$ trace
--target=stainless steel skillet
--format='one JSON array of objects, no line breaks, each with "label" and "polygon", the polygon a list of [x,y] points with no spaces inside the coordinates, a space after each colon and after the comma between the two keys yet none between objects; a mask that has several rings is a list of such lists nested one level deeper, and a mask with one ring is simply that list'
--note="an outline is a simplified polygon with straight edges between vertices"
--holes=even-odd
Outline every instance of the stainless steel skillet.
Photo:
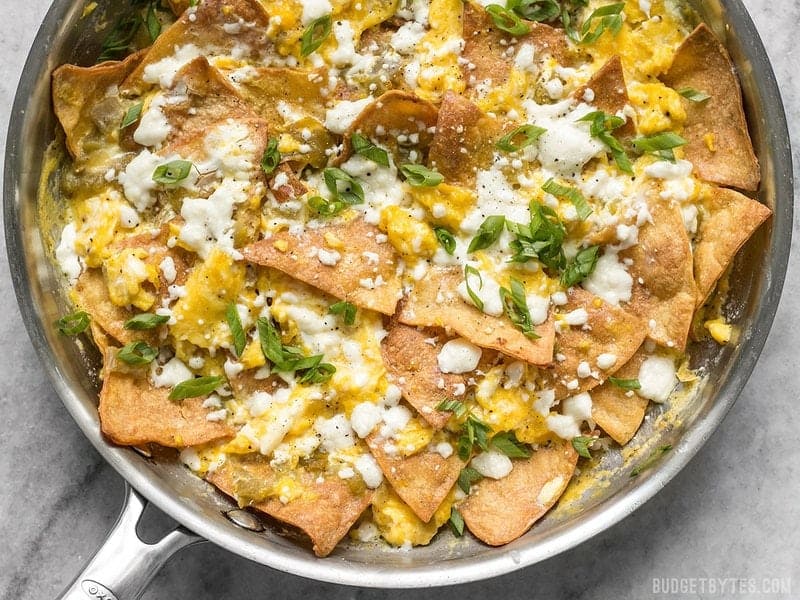
[{"label": "stainless steel skillet", "polygon": [[[70,598],[136,598],[163,562],[176,550],[201,539],[188,529],[244,557],[287,572],[335,583],[380,587],[417,587],[452,584],[496,576],[535,563],[574,546],[616,523],[656,493],[691,459],[727,413],[751,373],[765,340],[778,303],[790,247],[793,194],[789,139],[779,93],[766,54],[750,19],[739,0],[698,1],[695,8],[726,42],[740,72],[754,143],[762,165],[763,180],[760,197],[776,214],[738,258],[732,274],[732,292],[725,311],[742,331],[739,342],[719,350],[699,345],[691,348],[694,363],[704,367],[708,376],[693,398],[661,416],[655,410],[649,423],[632,444],[643,448],[626,461],[620,453],[608,453],[601,466],[609,471],[603,491],[561,505],[522,539],[502,548],[489,548],[469,538],[455,541],[444,532],[430,546],[403,553],[382,548],[344,544],[329,559],[316,559],[296,537],[282,533],[280,527],[241,511],[173,460],[153,461],[131,450],[109,445],[100,434],[96,409],[96,381],[84,355],[71,340],[61,339],[50,324],[64,312],[64,300],[42,244],[50,232],[38,222],[37,191],[44,149],[54,139],[56,128],[50,105],[49,75],[54,67],[65,62],[89,63],[96,54],[98,20],[106,7],[111,15],[128,3],[107,2],[88,19],[81,19],[83,5],[70,0],[56,0],[45,18],[23,72],[10,120],[4,188],[4,212],[9,261],[20,308],[33,343],[68,411],[101,454],[141,494],[185,526],[152,547],[141,543],[134,532],[144,499],[132,490],[119,522],[101,550],[64,596]],[[629,469],[648,456],[650,448],[665,444],[675,447],[655,467],[632,479]],[[653,430],[652,423],[668,418],[672,426]]]}]

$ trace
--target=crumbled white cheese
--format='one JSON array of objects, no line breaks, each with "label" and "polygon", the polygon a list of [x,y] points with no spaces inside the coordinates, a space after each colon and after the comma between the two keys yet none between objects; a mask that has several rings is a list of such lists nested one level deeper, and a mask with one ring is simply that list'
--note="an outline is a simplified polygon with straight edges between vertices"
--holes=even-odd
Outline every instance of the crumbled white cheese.
[{"label": "crumbled white cheese", "polygon": [[377,424],[382,421],[382,411],[380,407],[370,402],[362,402],[354,407],[350,419],[351,427],[360,438],[365,438],[370,434]]},{"label": "crumbled white cheese", "polygon": [[582,286],[587,290],[600,297],[607,302],[616,306],[622,301],[628,302],[631,298],[633,279],[619,260],[618,254],[607,251],[598,259],[595,268],[591,275],[583,281]]},{"label": "crumbled white cheese", "polygon": [[159,268],[167,284],[172,284],[175,280],[177,276],[177,272],[175,264],[173,258],[170,256],[165,256],[159,264]]},{"label": "crumbled white cheese", "polygon": [[468,233],[474,233],[489,215],[501,215],[514,222],[524,223],[530,221],[529,202],[518,194],[509,183],[501,169],[495,166],[487,170],[479,170],[476,175],[476,191],[477,201],[475,207],[461,223],[461,229]]},{"label": "crumbled white cheese", "polygon": [[645,167],[644,171],[650,177],[668,180],[688,177],[692,173],[693,166],[691,162],[684,160],[677,160],[673,162],[662,160],[653,163]]},{"label": "crumbled white cheese", "polygon": [[666,401],[677,383],[674,361],[670,358],[658,356],[651,356],[644,361],[640,367],[638,378],[641,388],[636,392],[641,396],[649,399],[655,402],[662,403]]},{"label": "crumbled white cheese", "polygon": [[481,357],[482,350],[464,338],[456,338],[445,343],[439,351],[437,359],[439,368],[442,373],[464,373],[472,371],[476,369]]},{"label": "crumbled white cheese", "polygon": [[313,21],[326,15],[331,14],[332,10],[331,3],[327,0],[300,0],[302,7],[301,23],[305,26],[309,25]]},{"label": "crumbled white cheese", "polygon": [[127,203],[120,204],[119,216],[120,220],[120,225],[125,228],[130,229],[139,225],[140,221],[138,213]]},{"label": "crumbled white cheese", "polygon": [[543,323],[547,320],[549,312],[550,298],[545,296],[544,297],[537,294],[528,294],[526,297],[526,303],[530,314],[532,325],[539,325]]},{"label": "crumbled white cheese", "polygon": [[151,193],[156,187],[153,177],[154,172],[157,167],[167,162],[163,157],[153,154],[148,150],[144,150],[131,160],[123,172],[119,173],[117,177],[119,182],[123,187],[124,194],[127,198],[139,212],[143,212],[153,204],[154,198]]},{"label": "crumbled white cheese", "polygon": [[165,97],[161,94],[157,94],[151,101],[147,109],[143,113],[140,118],[139,124],[133,135],[134,141],[140,145],[152,147],[161,145],[171,132],[171,126],[161,109],[165,102]]},{"label": "crumbled white cheese", "polygon": [[536,74],[537,70],[535,60],[535,49],[532,43],[524,43],[519,45],[519,48],[515,57],[514,66],[518,69],[525,72]]},{"label": "crumbled white cheese", "polygon": [[182,382],[194,378],[193,374],[180,359],[174,357],[162,366],[160,366],[155,362],[151,362],[150,373],[150,379],[155,387],[173,387]]},{"label": "crumbled white cheese", "polygon": [[536,499],[537,504],[544,507],[550,505],[556,498],[562,487],[564,482],[564,478],[562,475],[558,475],[543,485]]},{"label": "crumbled white cheese", "polygon": [[544,389],[538,391],[536,399],[533,404],[533,408],[542,416],[546,417],[555,402],[555,389]]},{"label": "crumbled white cheese", "polygon": [[325,121],[325,126],[329,131],[339,134],[344,134],[361,112],[368,106],[374,102],[374,98],[367,97],[362,99],[354,101],[343,100],[338,102],[332,107],[326,110]]},{"label": "crumbled white cheese", "polygon": [[165,89],[172,87],[173,81],[175,76],[182,67],[196,58],[202,55],[202,50],[193,44],[187,44],[176,49],[173,55],[169,56],[151,64],[146,65],[143,71],[142,79],[147,83],[158,84]]},{"label": "crumbled white cheese", "polygon": [[423,25],[414,21],[410,21],[399,28],[391,37],[390,44],[399,54],[404,55],[413,54],[417,45],[425,35],[425,29]]},{"label": "crumbled white cheese", "polygon": [[314,423],[314,428],[321,438],[321,445],[328,453],[332,453],[338,450],[343,450],[352,447],[355,442],[352,428],[347,418],[344,414],[338,414],[328,419],[319,416]]},{"label": "crumbled white cheese", "polygon": [[55,251],[56,259],[62,272],[68,279],[71,285],[76,282],[82,271],[81,261],[76,252],[76,243],[77,237],[76,228],[74,223],[69,223],[63,228],[60,241]]},{"label": "crumbled white cheese", "polygon": [[570,175],[579,173],[587,162],[602,152],[606,151],[606,145],[590,135],[590,123],[578,120],[595,109],[581,102],[576,108],[557,118],[534,118],[533,123],[547,130],[538,139],[539,151],[538,158],[544,168],[563,175]]},{"label": "crumbled white cheese", "polygon": [[494,479],[501,479],[507,476],[511,472],[513,465],[509,457],[497,451],[486,451],[479,454],[473,458],[470,464],[474,468],[482,475]]},{"label": "crumbled white cheese", "polygon": [[372,455],[367,453],[359,456],[356,460],[354,465],[356,470],[361,476],[366,486],[372,490],[380,486],[383,480],[383,474],[377,462]]},{"label": "crumbled white cheese", "polygon": [[434,449],[436,453],[438,453],[441,457],[446,459],[453,455],[453,449],[452,445],[447,442],[441,442],[436,445]]},{"label": "crumbled white cheese", "polygon": [[612,353],[601,353],[596,360],[597,367],[603,370],[606,370],[611,368],[616,364],[617,360],[617,356]]},{"label": "crumbled white cheese", "polygon": [[187,246],[193,250],[203,259],[207,258],[213,247],[217,246],[238,259],[238,253],[234,249],[233,233],[235,224],[232,218],[234,206],[247,200],[248,182],[225,178],[209,198],[188,198],[184,200],[181,209],[181,215],[185,222],[181,229],[178,237]]},{"label": "crumbled white cheese", "polygon": [[579,378],[588,378],[591,374],[591,367],[587,361],[581,361],[578,365],[577,370],[576,368],[576,373]]},{"label": "crumbled white cheese", "polygon": [[318,251],[318,259],[321,264],[328,266],[336,266],[341,259],[341,255],[338,251],[334,250],[328,250],[321,248]]},{"label": "crumbled white cheese", "polygon": [[573,326],[580,326],[585,325],[588,321],[588,312],[583,308],[578,308],[563,315],[564,320],[568,325]]},{"label": "crumbled white cheese", "polygon": [[[491,277],[485,274],[481,274],[482,284],[476,275],[469,274],[469,286],[472,291],[483,303],[483,312],[493,316],[500,316],[504,314],[504,309],[502,301],[499,294],[500,288],[499,284]],[[458,286],[457,290],[462,299],[469,304],[475,305],[467,289],[467,281],[462,281]]]}]

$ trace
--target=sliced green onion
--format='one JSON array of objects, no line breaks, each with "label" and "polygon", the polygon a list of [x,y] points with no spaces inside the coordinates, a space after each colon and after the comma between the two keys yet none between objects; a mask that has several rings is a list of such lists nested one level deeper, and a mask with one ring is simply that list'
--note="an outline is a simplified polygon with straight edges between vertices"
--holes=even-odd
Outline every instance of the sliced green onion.
[{"label": "sliced green onion", "polygon": [[311,196],[307,201],[310,207],[323,217],[332,217],[340,213],[347,205],[343,202],[339,200],[334,200],[328,201],[319,196]]},{"label": "sliced green onion", "polygon": [[401,166],[400,170],[406,178],[406,180],[411,186],[418,187],[434,187],[443,182],[444,178],[439,172],[427,168],[421,165],[408,163]]},{"label": "sliced green onion", "polygon": [[180,400],[208,395],[223,384],[226,378],[219,376],[204,376],[183,381],[177,384],[172,390],[169,395],[169,400]]},{"label": "sliced green onion", "polygon": [[364,136],[355,132],[350,139],[353,150],[358,154],[384,167],[389,167],[389,159],[387,151],[377,146]]},{"label": "sliced green onion", "polygon": [[571,442],[574,449],[575,449],[579,456],[586,458],[592,458],[589,448],[596,440],[596,438],[584,436],[579,436],[572,438]]},{"label": "sliced green onion", "polygon": [[318,49],[331,33],[332,21],[330,15],[325,15],[315,20],[307,26],[302,35],[301,40],[301,56],[307,56]]},{"label": "sliced green onion", "polygon": [[[496,144],[498,148],[507,152],[515,152],[533,144],[547,130],[533,125],[522,125],[501,138]],[[513,142],[519,139],[518,143]]]},{"label": "sliced green onion", "polygon": [[241,321],[237,307],[235,303],[228,304],[226,311],[226,319],[233,339],[235,352],[237,357],[241,357],[246,345],[246,336]]},{"label": "sliced green onion", "polygon": [[598,40],[605,31],[609,31],[613,35],[617,35],[621,29],[623,22],[622,14],[625,4],[622,2],[604,6],[597,9],[584,21],[581,31],[580,44],[587,44],[593,43]]},{"label": "sliced green onion", "polygon": [[492,437],[490,446],[509,457],[510,458],[527,458],[531,456],[531,451],[529,446],[519,441],[513,432],[501,432]]},{"label": "sliced green onion", "polygon": [[698,103],[703,102],[711,98],[709,94],[690,87],[689,87],[678,90],[679,94],[690,101]]},{"label": "sliced green onion", "polygon": [[357,311],[356,306],[349,302],[345,301],[340,301],[330,306],[328,313],[335,315],[342,315],[344,323],[349,326],[354,325]]},{"label": "sliced green onion", "polygon": [[519,329],[528,337],[532,339],[538,339],[540,336],[535,332],[526,297],[524,285],[517,279],[512,277],[510,280],[510,288],[501,287],[499,291],[500,296],[506,315],[518,329]]},{"label": "sliced green onion", "polygon": [[194,165],[189,161],[183,160],[175,160],[168,163],[158,166],[153,173],[152,180],[157,183],[167,185],[176,184],[187,178]]},{"label": "sliced green onion", "polygon": [[529,33],[529,27],[513,12],[498,4],[490,4],[484,8],[492,19],[496,27],[514,36],[520,36]]},{"label": "sliced green onion", "polygon": [[480,272],[474,267],[470,265],[465,265],[464,269],[466,290],[473,303],[482,312],[484,307],[484,303],[471,287],[469,279],[470,276],[477,276],[479,281],[479,290],[482,289],[483,283]]},{"label": "sliced green onion", "polygon": [[629,390],[636,390],[641,389],[641,385],[638,379],[635,378],[631,379],[618,378],[614,377],[609,377],[608,380],[611,384],[622,389]]},{"label": "sliced green onion", "polygon": [[[359,181],[354,177],[339,168],[331,167],[323,170],[323,178],[326,186],[334,198],[342,201],[350,205],[360,204],[364,202],[364,191]],[[345,184],[340,188],[339,183]]]},{"label": "sliced green onion", "polygon": [[457,481],[458,486],[465,494],[469,494],[473,484],[483,479],[483,475],[474,468],[470,466],[463,468],[459,474]]},{"label": "sliced green onion", "polygon": [[448,522],[451,529],[456,537],[462,537],[464,532],[465,524],[462,516],[456,507],[451,507],[450,516]]},{"label": "sliced green onion", "polygon": [[542,186],[542,190],[555,196],[565,198],[571,202],[575,208],[577,215],[580,220],[584,220],[593,212],[583,195],[575,188],[563,185],[557,183],[551,178]]},{"label": "sliced green onion", "polygon": [[456,248],[456,241],[454,237],[446,228],[440,227],[434,227],[434,232],[439,243],[449,255],[453,255]]},{"label": "sliced green onion", "polygon": [[140,119],[143,108],[143,102],[139,102],[128,108],[126,112],[120,125],[120,129],[124,129],[128,127]]},{"label": "sliced green onion", "polygon": [[509,0],[506,7],[525,19],[530,21],[541,22],[550,22],[558,18],[561,13],[561,7],[556,0]]},{"label": "sliced green onion", "polygon": [[69,336],[76,336],[84,332],[90,324],[90,317],[88,313],[84,311],[76,311],[57,320],[55,324],[61,334]]},{"label": "sliced green onion", "polygon": [[567,267],[561,276],[560,281],[561,285],[566,288],[576,285],[591,275],[598,261],[600,246],[592,246],[581,250],[569,263]]},{"label": "sliced green onion", "polygon": [[505,223],[505,217],[501,215],[493,215],[486,218],[480,226],[475,236],[471,241],[468,248],[468,253],[472,253],[489,247],[497,241],[502,233]]},{"label": "sliced green onion", "polygon": [[280,163],[281,157],[278,147],[278,139],[273,137],[269,139],[260,163],[263,171],[267,175],[271,175]]},{"label": "sliced green onion", "polygon": [[143,341],[135,341],[125,345],[117,354],[117,358],[129,365],[136,366],[143,366],[152,362],[158,354],[157,350],[153,348]]},{"label": "sliced green onion", "polygon": [[123,328],[130,330],[149,330],[168,322],[170,317],[165,315],[160,315],[149,313],[140,313],[124,322]]}]

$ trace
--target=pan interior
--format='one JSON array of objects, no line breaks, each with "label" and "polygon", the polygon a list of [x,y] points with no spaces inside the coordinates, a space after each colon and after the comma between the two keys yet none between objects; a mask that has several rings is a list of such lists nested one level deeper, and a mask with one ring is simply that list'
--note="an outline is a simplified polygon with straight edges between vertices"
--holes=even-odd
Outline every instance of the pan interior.
[{"label": "pan interior", "polygon": [[[521,539],[501,548],[490,548],[467,536],[457,540],[445,530],[428,546],[405,552],[384,547],[345,542],[326,560],[315,559],[301,539],[272,522],[263,532],[250,531],[234,524],[225,514],[237,507],[193,475],[170,454],[156,459],[128,449],[112,447],[100,435],[96,409],[97,357],[94,352],[58,335],[51,324],[63,313],[67,304],[45,250],[54,233],[37,220],[38,185],[44,151],[57,133],[50,103],[49,74],[55,66],[66,62],[89,64],[97,53],[102,33],[101,22],[113,22],[121,3],[105,2],[87,18],[81,18],[82,4],[57,0],[48,14],[28,59],[12,115],[6,159],[5,217],[8,252],[19,303],[32,340],[65,405],[97,450],[135,487],[168,514],[200,534],[242,556],[285,571],[327,581],[365,586],[404,587],[439,585],[491,577],[531,564],[578,544],[623,518],[657,491],[683,467],[717,426],[745,383],[763,345],[777,305],[787,261],[791,231],[792,180],[791,161],[783,109],[766,55],[747,13],[738,0],[697,2],[695,9],[726,43],[739,70],[753,141],[762,166],[763,184],[758,198],[772,208],[776,217],[760,230],[737,259],[731,274],[731,291],[724,313],[742,330],[740,342],[722,348],[699,344],[689,347],[693,365],[700,367],[704,378],[668,407],[653,406],[643,427],[625,451],[609,451],[589,474],[598,484],[572,493]],[[653,449],[668,443],[676,449],[658,465],[634,478],[629,477],[630,466],[647,458]]]}]

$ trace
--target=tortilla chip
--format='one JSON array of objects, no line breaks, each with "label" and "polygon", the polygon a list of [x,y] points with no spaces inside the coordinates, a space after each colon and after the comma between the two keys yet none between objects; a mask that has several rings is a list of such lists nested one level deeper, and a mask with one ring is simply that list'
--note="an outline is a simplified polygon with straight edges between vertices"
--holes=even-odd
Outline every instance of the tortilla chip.
[{"label": "tortilla chip", "polygon": [[759,165],[753,149],[747,126],[739,83],[730,58],[724,46],[705,24],[700,24],[677,49],[671,67],[662,78],[665,84],[679,91],[686,88],[692,88],[710,95],[708,100],[701,102],[683,101],[687,116],[682,135],[689,141],[684,150],[686,159],[693,163],[696,173],[701,179],[718,184],[753,191],[758,188],[760,177]]},{"label": "tortilla chip", "polygon": [[443,97],[429,154],[429,164],[443,175],[447,183],[474,189],[476,178],[476,170],[488,168],[493,162],[495,143],[503,134],[503,123],[496,118],[488,116],[467,99],[448,90]]},{"label": "tortilla chip", "polygon": [[[597,425],[603,429],[611,438],[621,445],[626,444],[635,434],[638,430],[644,417],[649,400],[640,396],[634,391],[625,390],[609,382],[607,382],[592,391],[592,416]],[[641,365],[648,355],[641,347],[627,363],[615,373],[615,377],[623,379],[637,379]]]},{"label": "tortilla chip", "polygon": [[436,452],[427,450],[406,457],[390,455],[383,451],[384,441],[374,433],[365,439],[371,452],[391,486],[400,497],[422,521],[428,522],[445,499],[455,483],[464,464],[455,453],[446,459]]},{"label": "tortilla chip", "polygon": [[[247,56],[257,62],[271,44],[266,35],[269,24],[269,17],[261,3],[256,0],[202,0],[194,12],[185,11],[173,25],[163,31],[149,49],[141,62],[128,76],[122,84],[121,88],[125,93],[139,95],[152,86],[143,80],[144,71],[146,67],[174,54],[177,48],[191,44],[203,49],[203,54],[208,56],[231,55],[234,49],[247,51]],[[247,23],[235,37],[225,31],[224,25],[240,24]]]},{"label": "tortilla chip", "polygon": [[99,413],[102,432],[115,443],[122,445],[137,445],[153,442],[163,446],[179,448],[207,443],[233,436],[236,431],[225,423],[208,421],[206,417],[210,410],[202,407],[205,397],[173,401],[168,398],[170,388],[156,388],[149,382],[149,367],[129,368],[117,364],[116,348],[111,348],[106,352],[103,370],[103,384],[99,400]]},{"label": "tortilla chip", "polygon": [[550,445],[534,451],[529,459],[514,459],[512,472],[503,479],[496,480],[487,478],[474,485],[470,494],[459,508],[467,527],[479,539],[493,547],[511,542],[522,535],[555,504],[569,483],[579,457],[569,442],[555,442]]},{"label": "tortilla chip", "polygon": [[250,506],[278,520],[298,528],[308,535],[313,544],[313,552],[320,557],[327,556],[371,503],[374,492],[370,488],[356,493],[346,481],[334,476],[319,482],[316,475],[303,471],[299,482],[304,488],[303,495],[284,504],[277,498],[248,500],[248,492],[254,489],[268,489],[279,478],[263,457],[251,455],[242,457],[229,457],[224,464],[213,472],[207,474],[206,479],[227,495],[234,498],[243,506]]},{"label": "tortilla chip", "polygon": [[126,344],[139,339],[143,339],[141,334],[146,332],[129,331],[123,328],[123,323],[135,314],[130,310],[116,305],[111,302],[101,269],[87,269],[79,277],[74,287],[76,299],[75,303],[77,307],[90,313],[93,325],[122,344]]},{"label": "tortilla chip", "polygon": [[268,186],[278,203],[284,203],[295,199],[302,196],[308,191],[306,187],[296,174],[293,168],[288,163],[281,163],[276,169],[274,173],[268,178]]},{"label": "tortilla chip", "polygon": [[179,96],[186,97],[186,101],[170,102],[162,107],[162,112],[170,124],[170,132],[160,153],[166,155],[177,153],[187,158],[201,160],[206,159],[209,153],[205,140],[207,135],[216,125],[232,120],[246,125],[249,131],[248,139],[256,147],[248,159],[256,165],[260,160],[268,139],[268,128],[265,121],[257,117],[256,113],[246,104],[229,81],[202,56],[185,65],[176,75],[174,89],[180,89]]},{"label": "tortilla chip", "polygon": [[190,0],[167,0],[168,5],[169,4],[170,8],[175,16],[178,17],[190,6]]},{"label": "tortilla chip", "polygon": [[[393,156],[395,164],[399,165],[409,162],[424,162],[434,135],[429,131],[437,125],[438,112],[435,106],[411,93],[397,90],[392,90],[379,97],[376,101],[364,108],[345,133],[341,155],[333,162],[337,166],[346,161],[353,153],[350,139],[353,133],[359,133],[390,152]],[[418,142],[407,141],[402,144],[398,141],[398,136],[418,136]],[[417,154],[415,160],[411,160],[409,154],[413,149]]]},{"label": "tortilla chip", "polygon": [[696,289],[694,281],[692,252],[684,224],[680,207],[656,199],[650,202],[649,208],[653,222],[645,224],[639,231],[638,244],[620,253],[620,258],[633,260],[628,270],[633,280],[631,301],[624,307],[647,322],[648,337],[659,344],[684,350],[696,303]]},{"label": "tortilla chip", "polygon": [[733,190],[722,188],[715,188],[705,205],[695,239],[693,256],[694,260],[694,274],[698,289],[697,302],[698,306],[704,303],[713,290],[717,282],[734,259],[738,251],[750,237],[772,213],[768,207]]},{"label": "tortilla chip", "polygon": [[66,135],[66,145],[71,155],[78,161],[84,157],[84,144],[94,138],[104,140],[111,133],[116,133],[123,118],[125,111],[116,92],[110,93],[109,89],[114,89],[134,70],[144,57],[144,52],[140,51],[119,62],[106,62],[87,68],[68,64],[58,67],[52,74],[52,92],[54,111]]},{"label": "tortilla chip", "polygon": [[[557,400],[590,390],[601,384],[604,380],[627,362],[643,342],[647,334],[647,322],[622,308],[613,306],[600,298],[576,286],[570,289],[567,304],[559,309],[563,314],[581,308],[588,312],[587,328],[577,326],[567,327],[557,336],[557,353],[563,356],[564,360],[556,360],[552,369],[547,374],[552,377]],[[618,359],[613,367],[605,370],[597,368],[597,359],[602,354],[614,354]],[[599,375],[582,378],[577,377],[578,365],[584,361],[589,364],[593,373]],[[573,381],[578,381],[578,387],[570,389],[566,385]]]},{"label": "tortilla chip", "polygon": [[418,326],[441,327],[454,331],[474,344],[486,348],[491,348],[535,365],[548,365],[552,362],[555,332],[552,318],[535,329],[539,339],[532,339],[526,336],[506,318],[487,315],[463,301],[456,291],[462,279],[461,270],[452,268],[434,267],[419,281],[405,298],[399,310],[398,319],[401,323]]},{"label": "tortilla chip", "polygon": [[[453,398],[457,387],[465,388],[471,374],[445,374],[440,371],[438,365],[438,354],[443,344],[439,341],[441,330],[421,329],[405,325],[393,320],[387,325],[387,334],[381,343],[381,348],[384,364],[389,374],[394,378],[393,382],[401,389],[403,396],[431,426],[438,430],[444,428],[452,413],[436,411],[436,406],[445,399]],[[427,342],[433,338],[438,338],[434,345]]]},{"label": "tortilla chip", "polygon": [[[357,306],[392,315],[401,295],[401,282],[396,272],[397,258],[390,244],[376,242],[376,235],[381,234],[380,230],[357,218],[345,223],[325,226],[315,229],[309,229],[298,235],[283,231],[249,246],[242,250],[245,259],[249,262],[277,269],[287,274],[334,296],[348,301]],[[341,255],[339,261],[333,266],[322,264],[317,254],[320,249],[332,250],[329,244],[333,240],[337,247],[333,249]],[[369,252],[379,256],[377,265],[363,255]]]},{"label": "tortilla chip", "polygon": [[399,309],[397,320],[408,325],[435,327],[443,327],[479,346],[493,349],[535,365],[546,365],[551,363],[555,334],[552,318],[535,328],[539,338],[533,339],[526,336],[504,317],[496,317],[482,313],[476,308],[462,300],[455,290],[462,279],[460,270],[443,267],[435,267],[408,293]]},{"label": "tortilla chip", "polygon": [[[608,60],[599,70],[595,72],[587,83],[576,90],[572,95],[576,100],[585,102],[608,114],[615,115],[624,109],[629,102],[622,64],[620,57],[616,55]],[[635,134],[635,126],[633,120],[627,119],[625,124],[615,131],[615,135],[628,136]],[[587,90],[591,90],[594,98],[588,102],[584,97]]]},{"label": "tortilla chip", "polygon": [[463,20],[463,30],[464,48],[461,55],[463,59],[462,68],[464,79],[472,87],[488,79],[492,81],[492,86],[500,87],[507,81],[515,57],[506,55],[507,48],[512,44],[520,45],[527,43],[534,45],[536,57],[549,54],[554,57],[561,65],[568,61],[568,48],[565,37],[561,31],[542,23],[522,21],[530,27],[530,33],[519,37],[511,36],[496,27],[491,17],[483,7],[468,1],[464,3]]}]

